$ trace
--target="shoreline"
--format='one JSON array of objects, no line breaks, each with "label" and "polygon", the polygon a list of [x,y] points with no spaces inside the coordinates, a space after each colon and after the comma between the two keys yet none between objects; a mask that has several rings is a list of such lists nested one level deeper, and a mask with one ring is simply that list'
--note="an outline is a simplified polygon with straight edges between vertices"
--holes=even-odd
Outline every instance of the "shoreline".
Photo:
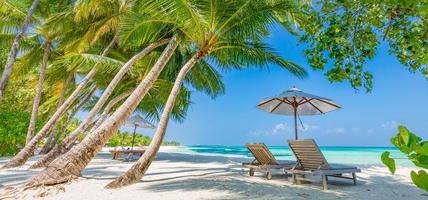
[{"label": "shoreline", "polygon": [[[127,199],[137,199],[141,197],[148,199],[288,199],[341,199],[427,199],[426,193],[411,184],[409,174],[411,168],[399,166],[395,175],[391,175],[384,166],[360,166],[363,172],[358,174],[358,183],[355,187],[351,181],[332,178],[329,183],[330,189],[323,192],[319,177],[312,177],[316,182],[311,184],[297,185],[292,184],[289,177],[276,170],[272,180],[266,180],[262,173],[258,173],[253,177],[249,177],[247,169],[243,170],[240,162],[249,162],[249,158],[243,158],[213,155],[190,154],[173,152],[174,148],[168,147],[161,149],[156,159],[150,167],[145,176],[139,183],[126,187],[112,190],[104,189],[104,186],[132,166],[133,162],[113,161],[111,155],[103,150],[87,167],[82,173],[82,177],[72,183],[46,188],[31,189],[19,194],[18,199]],[[5,170],[0,170],[0,191],[3,192],[5,187],[18,185],[41,170],[27,170],[28,166],[39,157],[35,156],[23,167]],[[9,158],[2,157],[0,161],[0,165],[4,164]]]}]

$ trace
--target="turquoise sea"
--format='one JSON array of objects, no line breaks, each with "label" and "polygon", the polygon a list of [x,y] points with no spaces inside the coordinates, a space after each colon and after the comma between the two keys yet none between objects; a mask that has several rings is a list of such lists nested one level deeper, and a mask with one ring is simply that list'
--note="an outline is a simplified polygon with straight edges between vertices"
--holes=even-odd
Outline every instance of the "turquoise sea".
[{"label": "turquoise sea", "polygon": [[[383,165],[380,160],[381,154],[385,151],[391,152],[391,157],[396,158],[396,164],[400,166],[414,166],[411,162],[404,158],[403,154],[393,147],[350,147],[328,146],[320,147],[327,160],[332,163],[354,164],[363,165]],[[187,153],[193,153],[210,155],[237,156],[246,157],[252,159],[251,155],[245,146],[187,146],[179,148],[181,149],[179,150]],[[295,159],[288,147],[278,146],[270,146],[269,148],[275,157],[279,160],[293,160]]]}]

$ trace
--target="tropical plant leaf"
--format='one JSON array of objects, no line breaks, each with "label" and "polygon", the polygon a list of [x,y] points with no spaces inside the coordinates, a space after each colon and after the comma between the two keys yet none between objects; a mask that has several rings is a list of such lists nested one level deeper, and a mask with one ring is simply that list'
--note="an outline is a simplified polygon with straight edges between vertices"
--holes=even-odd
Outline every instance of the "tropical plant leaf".
[{"label": "tropical plant leaf", "polygon": [[417,174],[413,169],[410,174],[412,180],[415,185],[421,189],[422,189],[428,192],[428,174],[423,170],[419,170]]},{"label": "tropical plant leaf", "polygon": [[406,127],[402,126],[400,126],[398,127],[399,133],[399,134],[405,145],[408,146],[408,145],[410,141],[410,135],[409,131]]},{"label": "tropical plant leaf", "polygon": [[394,159],[390,158],[390,152],[386,151],[387,152],[383,152],[381,156],[382,163],[388,167],[389,171],[393,174],[394,174],[396,170],[395,161]]}]

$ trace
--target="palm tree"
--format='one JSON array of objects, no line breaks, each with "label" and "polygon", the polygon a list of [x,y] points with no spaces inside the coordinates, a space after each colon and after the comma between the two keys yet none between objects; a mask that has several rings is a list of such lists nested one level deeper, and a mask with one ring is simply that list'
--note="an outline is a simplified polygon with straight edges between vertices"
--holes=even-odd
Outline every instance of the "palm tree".
[{"label": "palm tree", "polygon": [[37,88],[34,99],[30,121],[27,133],[26,142],[28,145],[28,142],[32,139],[34,135],[37,116],[39,106],[42,92],[44,79],[46,70],[48,63],[48,61],[50,54],[52,43],[49,39],[45,42],[44,49],[43,58],[41,68],[39,74],[39,78]]},{"label": "palm tree", "polygon": [[45,144],[41,150],[41,154],[43,152],[49,152],[54,146],[58,140],[65,131],[68,126],[68,125],[72,123],[74,118],[78,111],[80,111],[83,107],[91,98],[94,94],[98,88],[95,86],[92,87],[88,88],[89,91],[83,94],[79,101],[76,102],[76,105],[73,105],[72,107],[67,114],[67,115],[61,129],[57,130],[53,129],[51,134],[50,137],[46,140]]},{"label": "palm tree", "polygon": [[[72,86],[71,82],[74,82],[74,78],[75,74],[74,72],[71,72],[68,74],[60,93],[56,104],[56,110],[60,108],[60,107],[64,102],[66,94],[70,87],[71,84]],[[52,133],[51,133],[46,141],[45,145],[43,148],[40,153],[42,153],[46,153],[48,149],[45,150],[45,152],[44,151],[45,146],[46,146],[50,145],[53,141],[53,136],[57,135],[57,127],[59,120],[52,126]]]},{"label": "palm tree", "polygon": [[[88,129],[94,119],[96,115],[101,109],[107,101],[122,78],[128,71],[132,66],[132,65],[152,51],[158,47],[163,45],[167,43],[169,39],[162,39],[162,38],[150,44],[144,49],[133,57],[126,63],[122,67],[109,84],[98,101],[95,105],[91,110],[88,115],[80,125],[63,141],[61,145],[56,146],[53,150],[32,166],[33,167],[40,167],[48,164],[59,155],[63,154],[70,149],[71,145],[77,140],[78,136]],[[99,21],[109,24],[117,24],[117,22],[112,23],[111,21],[118,21],[118,15],[125,12],[122,7],[130,8],[132,6],[123,6],[120,2],[114,1],[110,1],[116,6],[112,7],[118,10],[112,13],[119,13],[113,17],[109,16],[112,15],[109,9],[107,9],[107,15]],[[144,26],[148,25],[151,29],[146,28],[145,30],[148,30],[144,33],[146,39],[143,41],[150,41],[152,37],[156,37],[158,33],[162,30],[162,27],[158,27],[157,29],[153,29],[150,23],[146,23]],[[143,13],[149,13],[153,11],[149,11],[155,9],[154,6],[160,6],[156,3],[152,2],[148,2],[147,4],[140,4]],[[95,8],[100,8],[99,4],[91,4]],[[95,15],[100,15],[105,12],[97,11]],[[152,13],[149,18],[157,18]],[[100,29],[105,29],[105,25],[103,24]],[[84,15],[85,18],[89,17],[80,12],[80,15]],[[99,3],[104,5],[104,1]],[[145,21],[150,21],[150,19],[146,19]]]},{"label": "palm tree", "polygon": [[[83,133],[92,123],[97,113],[99,112],[115,89],[119,82],[133,64],[158,47],[167,43],[169,41],[162,38],[150,44],[144,49],[138,53],[126,63],[122,67],[109,84],[98,101],[85,119],[62,143],[63,144],[57,146],[50,152],[33,165],[32,168],[41,167],[48,164],[58,156],[68,151],[77,139],[79,135]],[[140,19],[144,19],[143,23],[140,24],[140,30],[138,34],[140,37],[138,43],[141,43],[145,41],[151,41],[163,30],[162,26],[156,26],[157,20],[153,20],[159,17],[159,12],[153,12],[157,7],[164,6],[163,4],[156,3],[156,1],[149,1],[138,5],[140,13],[148,14],[148,17],[142,17],[139,14]],[[135,42],[132,35],[130,35],[126,32],[121,34],[125,44],[127,40],[135,46]],[[97,15],[101,15],[102,12],[97,12]],[[94,7],[98,7],[97,3]],[[80,13],[87,17],[89,16]],[[110,21],[109,16],[107,21]],[[127,19],[125,15],[125,21]],[[155,25],[152,25],[154,21]]]},{"label": "palm tree", "polygon": [[[163,55],[145,78],[128,98],[104,123],[88,136],[78,145],[74,147],[67,153],[53,161],[46,169],[36,176],[31,179],[27,184],[29,186],[34,186],[46,183],[67,181],[71,177],[78,176],[82,170],[102,147],[109,138],[114,134],[117,129],[125,120],[144,96],[156,77],[152,73],[159,73],[159,62],[165,62]],[[280,58],[259,44],[253,45],[245,43],[249,38],[255,41],[261,41],[260,34],[256,34],[245,37],[245,40],[240,39],[239,43],[230,42],[240,36],[248,34],[248,32],[241,32],[241,27],[225,30],[224,41],[216,43],[216,39],[221,39],[224,37],[216,38],[207,34],[203,30],[201,24],[193,22],[193,24],[185,20],[181,20],[180,25],[184,24],[188,26],[188,30],[195,30],[198,32],[183,31],[184,35],[194,43],[187,46],[192,47],[195,43],[198,48],[202,47],[187,66],[193,66],[197,61],[205,56],[212,51],[212,48],[219,48],[215,50],[221,50],[217,57],[222,58],[229,56],[234,58],[233,67],[241,68],[248,63],[265,64],[268,62],[273,62],[285,67],[293,71],[297,74],[303,75],[304,71],[297,66]],[[176,2],[182,10],[186,10],[187,14],[180,13],[174,16],[180,15],[184,19],[190,19],[196,22],[198,14],[195,12],[188,12],[189,8],[193,10],[192,6],[183,1]],[[253,28],[260,26],[266,34],[267,32],[265,23],[256,24]],[[221,65],[226,61],[223,58],[215,60]],[[241,14],[231,17],[236,18],[242,17],[244,10],[239,10]],[[192,38],[193,35],[199,35],[207,39],[203,39],[196,37]],[[250,22],[243,25],[249,27]],[[60,177],[66,177],[66,179],[59,180]],[[265,9],[258,13],[264,13]],[[241,53],[245,54],[242,59]],[[217,45],[210,46],[213,44],[221,44]],[[240,1],[236,6],[240,5]],[[275,6],[270,6],[271,9]],[[175,11],[176,9],[170,9]]]},{"label": "palm tree", "polygon": [[173,36],[157,61],[149,72],[123,104],[99,127],[92,133],[86,137],[85,137],[83,141],[66,153],[52,162],[41,172],[28,181],[27,186],[34,186],[43,185],[47,183],[59,183],[67,181],[74,177],[79,176],[81,171],[89,162],[108,140],[120,127],[135,109],[156,80],[163,68],[171,57],[178,45],[179,41],[177,37]]},{"label": "palm tree", "polygon": [[58,156],[64,153],[69,150],[72,145],[77,140],[78,136],[84,132],[91,125],[93,120],[98,112],[100,111],[103,106],[108,100],[114,89],[118,84],[123,76],[127,73],[130,67],[139,60],[154,49],[164,44],[165,44],[165,40],[160,40],[154,43],[153,43],[148,46],[142,51],[133,57],[126,63],[122,67],[110,83],[100,98],[84,120],[72,133],[63,140],[62,144],[57,146],[50,152],[43,157],[42,157],[40,161],[36,163],[32,166],[33,168],[40,167],[44,166],[44,165],[48,164]]},{"label": "palm tree", "polygon": [[[42,92],[44,79],[49,58],[51,53],[52,43],[59,39],[60,39],[60,35],[64,30],[53,27],[49,22],[49,18],[55,15],[58,11],[63,12],[63,10],[59,10],[57,6],[39,6],[41,11],[34,16],[38,19],[38,23],[33,26],[38,29],[37,30],[38,35],[44,39],[42,63],[39,74],[38,86],[35,94],[34,99],[29,126],[27,131],[27,135],[26,142],[27,143],[31,140],[35,133],[35,126],[37,118]],[[70,6],[69,2],[62,0],[57,3],[62,6],[66,9]],[[70,27],[65,26],[69,29]]]},{"label": "palm tree", "polygon": [[[4,165],[3,168],[9,168],[16,167],[20,166],[25,163],[28,159],[34,152],[38,144],[46,135],[52,128],[52,127],[56,122],[69,107],[77,98],[81,93],[90,81],[97,71],[95,66],[83,79],[73,92],[48,121],[46,123],[40,130],[26,146],[15,156]],[[103,50],[102,56],[105,56],[110,49],[117,41],[113,39],[107,47]]]},{"label": "palm tree", "polygon": [[13,67],[13,66],[15,62],[19,47],[21,41],[30,23],[30,21],[35,10],[39,2],[39,0],[34,0],[31,6],[28,10],[28,12],[17,34],[13,43],[9,54],[7,60],[2,76],[0,80],[0,103],[2,99],[4,91],[7,85],[9,79],[12,73]]},{"label": "palm tree", "polygon": [[[46,135],[53,127],[60,118],[67,110],[70,106],[76,99],[83,90],[89,83],[95,75],[97,71],[97,63],[86,75],[70,96],[67,99],[56,111],[49,119],[39,131],[35,137],[14,157],[7,163],[2,168],[8,168],[20,166],[25,163],[28,159],[34,152],[38,144]],[[108,53],[114,46],[117,43],[118,37],[114,36],[109,43],[102,52],[101,57],[106,57]],[[61,20],[63,16],[61,14],[60,17],[54,19],[52,24],[57,24],[57,21]],[[77,41],[78,44],[82,40],[86,41],[88,37],[84,37],[79,40],[74,41],[74,45]],[[67,52],[67,47],[70,47],[72,45],[67,44],[65,48]],[[66,13],[65,16],[69,16],[69,13]],[[68,39],[75,37],[65,37]],[[87,49],[86,45],[83,50]],[[72,52],[69,54],[74,55]],[[107,34],[106,32],[102,34]]]},{"label": "palm tree", "polygon": [[[305,75],[304,71],[296,65],[277,56],[261,42],[267,31],[268,26],[275,20],[275,11],[290,6],[287,2],[268,3],[261,1],[235,1],[236,5],[225,6],[224,2],[222,3],[213,0],[201,3],[200,1],[192,2],[197,5],[188,10],[191,16],[199,16],[192,19],[196,25],[196,29],[200,31],[196,34],[190,34],[192,30],[186,27],[182,27],[183,32],[187,32],[192,36],[191,40],[195,41],[196,53],[184,64],[179,73],[169,96],[161,118],[154,136],[150,145],[143,155],[128,171],[106,186],[108,188],[115,188],[130,184],[137,182],[141,179],[155,157],[163,140],[171,111],[184,80],[187,74],[197,62],[206,59],[218,64],[223,67],[231,67],[244,68],[252,65],[265,66],[269,63],[276,64],[288,70],[295,75],[301,77]],[[207,20],[208,24],[204,23]]]}]

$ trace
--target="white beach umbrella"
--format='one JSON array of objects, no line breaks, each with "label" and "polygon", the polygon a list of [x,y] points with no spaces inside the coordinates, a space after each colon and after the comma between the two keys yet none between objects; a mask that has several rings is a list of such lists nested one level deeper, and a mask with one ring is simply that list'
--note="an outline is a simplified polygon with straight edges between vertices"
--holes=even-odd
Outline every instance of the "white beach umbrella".
[{"label": "white beach umbrella", "polygon": [[127,120],[126,125],[132,127],[147,128],[151,128],[151,129],[155,128],[155,126],[143,118],[139,115],[137,114],[128,119],[128,122]]},{"label": "white beach umbrella", "polygon": [[303,92],[297,88],[294,87],[276,96],[264,99],[256,107],[270,113],[284,115],[294,115],[295,135],[296,140],[298,139],[297,126],[297,115],[318,115],[333,111],[342,108],[336,103],[330,99],[306,93]]},{"label": "white beach umbrella", "polygon": [[131,146],[131,150],[132,152],[135,140],[136,131],[137,127],[142,128],[149,128],[154,129],[155,127],[155,126],[146,120],[142,117],[139,115],[137,114],[128,119],[126,125],[134,128],[133,136]]}]

